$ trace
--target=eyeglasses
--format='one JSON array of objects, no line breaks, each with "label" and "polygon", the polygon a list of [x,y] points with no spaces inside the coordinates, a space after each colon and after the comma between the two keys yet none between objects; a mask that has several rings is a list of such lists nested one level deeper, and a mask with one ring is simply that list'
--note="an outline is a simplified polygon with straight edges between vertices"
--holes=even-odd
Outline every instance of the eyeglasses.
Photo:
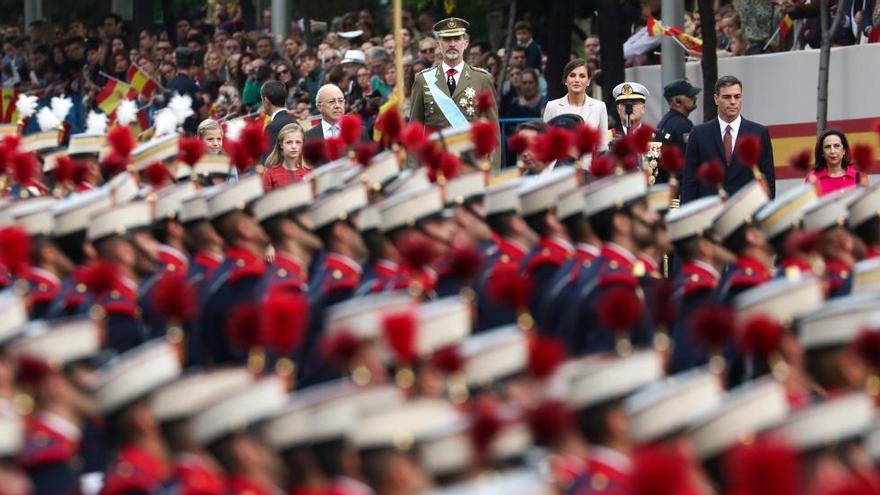
[{"label": "eyeglasses", "polygon": [[345,104],[345,99],[343,98],[336,98],[338,99],[329,100],[325,100],[324,99],[323,104],[334,105],[334,104],[343,105]]},{"label": "eyeglasses", "polygon": [[276,72],[276,74],[280,76],[280,75],[289,74],[289,70],[285,69],[281,69]]},{"label": "eyeglasses", "polygon": [[425,49],[420,49],[420,53],[430,53],[434,51],[434,49],[432,48],[423,48]]}]

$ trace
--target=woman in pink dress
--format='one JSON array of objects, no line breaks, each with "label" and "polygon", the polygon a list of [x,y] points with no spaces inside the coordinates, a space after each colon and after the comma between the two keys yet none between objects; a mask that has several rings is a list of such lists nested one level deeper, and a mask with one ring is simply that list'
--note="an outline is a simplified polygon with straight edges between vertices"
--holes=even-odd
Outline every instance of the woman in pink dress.
[{"label": "woman in pink dress", "polygon": [[825,195],[837,190],[858,186],[864,187],[868,185],[868,176],[860,173],[851,163],[849,145],[845,134],[839,130],[829,129],[820,135],[817,140],[814,152],[815,158],[815,165],[813,170],[807,177],[806,181],[815,181],[818,185],[820,195]]}]

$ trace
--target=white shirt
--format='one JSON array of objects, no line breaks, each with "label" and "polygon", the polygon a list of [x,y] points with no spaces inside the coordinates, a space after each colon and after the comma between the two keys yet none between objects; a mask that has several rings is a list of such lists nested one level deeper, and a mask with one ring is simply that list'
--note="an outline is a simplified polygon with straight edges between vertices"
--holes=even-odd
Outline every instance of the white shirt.
[{"label": "white shirt", "polygon": [[723,143],[724,136],[728,125],[731,126],[732,142],[733,145],[731,149],[735,149],[735,144],[737,139],[738,133],[742,120],[741,114],[735,120],[729,123],[725,121],[719,117],[718,119],[720,127],[722,142]]},{"label": "white shirt", "polygon": [[457,86],[461,76],[464,66],[464,62],[462,61],[456,66],[452,67],[448,66],[444,61],[442,64],[442,68],[444,79],[448,79],[447,73],[449,69],[455,69],[457,72],[453,77]]},{"label": "white shirt", "polygon": [[[339,126],[338,121],[335,125],[328,122],[322,118],[322,129],[324,137],[339,137]],[[331,127],[335,127],[335,132],[331,131]]]}]

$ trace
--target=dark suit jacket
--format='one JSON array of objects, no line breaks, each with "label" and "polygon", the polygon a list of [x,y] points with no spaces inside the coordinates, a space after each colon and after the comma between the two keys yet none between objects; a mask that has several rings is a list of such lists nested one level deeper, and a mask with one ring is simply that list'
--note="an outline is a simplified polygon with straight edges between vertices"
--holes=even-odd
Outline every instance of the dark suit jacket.
[{"label": "dark suit jacket", "polygon": [[305,132],[304,139],[306,141],[317,139],[324,139],[323,132],[323,128],[322,121],[319,121],[317,124]]},{"label": "dark suit jacket", "polygon": [[[754,177],[751,168],[740,163],[736,150],[738,144],[734,144],[734,152],[730,164],[725,163],[720,125],[717,118],[705,123],[695,126],[688,136],[680,200],[682,204],[701,197],[717,194],[717,189],[712,185],[702,183],[697,176],[698,167],[706,162],[716,159],[725,164],[723,186],[726,192],[731,195],[750,182]],[[737,136],[737,143],[746,135],[756,135],[760,137],[761,151],[758,165],[768,184],[770,198],[775,197],[775,173],[771,142],[768,129],[762,125],[743,118]]]},{"label": "dark suit jacket", "polygon": [[290,115],[288,111],[282,111],[277,114],[267,126],[266,129],[267,138],[269,142],[269,150],[273,149],[276,143],[277,136],[280,131],[285,125],[296,122]]}]

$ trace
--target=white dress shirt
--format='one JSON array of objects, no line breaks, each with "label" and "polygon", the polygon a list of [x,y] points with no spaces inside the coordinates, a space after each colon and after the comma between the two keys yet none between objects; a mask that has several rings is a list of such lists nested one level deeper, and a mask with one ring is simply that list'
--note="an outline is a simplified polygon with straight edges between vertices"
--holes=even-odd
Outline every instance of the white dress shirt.
[{"label": "white dress shirt", "polygon": [[447,73],[449,69],[454,69],[458,72],[453,76],[457,87],[464,67],[464,62],[462,61],[456,66],[452,67],[448,65],[444,62],[442,64],[442,68],[444,80],[448,79]]},{"label": "white dress shirt", "polygon": [[283,107],[282,108],[278,108],[278,109],[274,111],[270,117],[270,122],[280,113],[286,111],[287,111],[287,109]]},{"label": "white dress shirt", "polygon": [[723,143],[724,136],[728,125],[732,128],[731,132],[732,136],[732,150],[735,149],[738,133],[742,120],[741,114],[735,120],[729,123],[718,117],[719,125],[720,123],[721,138]]},{"label": "white dress shirt", "polygon": [[[335,125],[328,122],[322,118],[321,124],[324,137],[338,137],[340,131],[338,121]],[[331,129],[335,126],[335,132]]]}]

